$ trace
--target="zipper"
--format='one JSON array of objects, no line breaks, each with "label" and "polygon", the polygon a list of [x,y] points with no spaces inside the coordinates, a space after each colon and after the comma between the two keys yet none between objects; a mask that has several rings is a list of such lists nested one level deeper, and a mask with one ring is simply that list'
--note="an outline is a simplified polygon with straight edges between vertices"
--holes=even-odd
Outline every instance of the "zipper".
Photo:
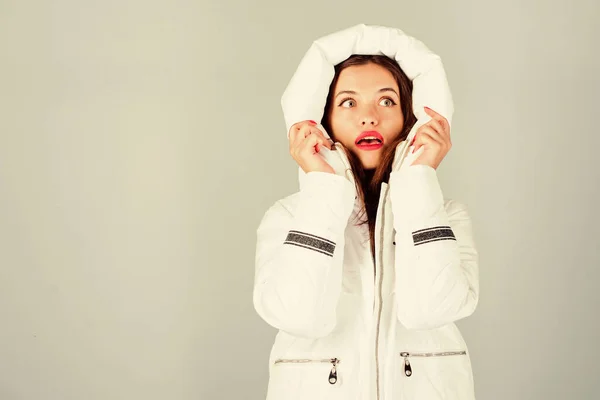
[{"label": "zipper", "polygon": [[326,358],[324,359],[277,359],[273,364],[286,363],[331,363],[332,365],[328,378],[328,382],[333,385],[333,384],[337,383],[338,378],[337,371],[337,366],[340,362],[340,359],[336,358]]},{"label": "zipper", "polygon": [[[375,346],[376,376],[376,385],[377,399],[380,400],[379,369],[379,359],[378,355],[379,343],[379,336],[383,299],[382,292],[383,272],[383,268],[380,268],[380,276],[377,293],[379,297],[379,306],[377,318]],[[385,213],[385,206],[389,185],[384,194],[380,194],[380,203],[381,207],[378,207],[378,215],[381,211],[382,221],[380,231],[380,237],[379,256],[380,262],[383,258],[384,227]],[[346,168],[345,173],[346,178],[348,170],[352,173],[351,165],[347,162],[348,158],[347,152],[342,144],[335,141],[334,146],[340,151],[338,154],[342,160]],[[374,279],[376,284],[377,263],[376,256],[373,258],[374,264]],[[352,181],[355,185],[355,179],[352,175]],[[406,154],[406,147],[402,152]],[[406,157],[403,153],[401,158]]]},{"label": "zipper", "polygon": [[408,377],[412,376],[412,369],[410,364],[409,357],[430,357],[447,356],[462,355],[466,355],[466,351],[465,350],[461,351],[451,351],[431,353],[424,353],[400,352],[400,356],[404,358],[404,363],[403,368],[404,374]]},{"label": "zipper", "polygon": [[[383,269],[380,264],[380,276],[377,293],[379,297],[379,306],[377,319],[376,332],[375,354],[376,362],[376,377],[377,399],[380,399],[379,369],[379,359],[378,355],[379,351],[379,336],[382,308],[383,299],[382,295]],[[380,239],[379,254],[379,259],[382,263],[383,255],[383,249],[385,218],[385,207],[389,185],[384,193],[380,193],[381,217]]]}]

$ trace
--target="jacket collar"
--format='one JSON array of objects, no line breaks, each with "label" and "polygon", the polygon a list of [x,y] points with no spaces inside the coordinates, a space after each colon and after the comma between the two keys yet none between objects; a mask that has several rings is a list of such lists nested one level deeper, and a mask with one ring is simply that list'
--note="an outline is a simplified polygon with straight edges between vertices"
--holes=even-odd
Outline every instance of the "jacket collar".
[{"label": "jacket collar", "polygon": [[[347,151],[345,147],[339,142],[335,142],[334,145],[335,150],[330,150],[322,146],[319,147],[319,155],[324,158],[327,163],[333,167],[335,174],[345,178],[355,185],[355,179],[351,168]],[[407,143],[411,142],[414,135],[414,129],[411,132],[406,140],[400,142],[397,146],[394,158],[392,164],[392,172],[399,171],[402,166],[409,165],[420,152],[413,154],[409,152],[413,146],[408,147]],[[300,189],[304,187],[307,175],[300,167],[298,168]]]}]

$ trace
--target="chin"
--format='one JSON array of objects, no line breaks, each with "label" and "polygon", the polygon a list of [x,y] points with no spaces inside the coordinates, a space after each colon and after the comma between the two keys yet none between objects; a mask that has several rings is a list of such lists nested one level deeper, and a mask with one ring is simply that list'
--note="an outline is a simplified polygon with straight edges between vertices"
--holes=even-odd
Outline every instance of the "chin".
[{"label": "chin", "polygon": [[364,160],[363,162],[362,160],[362,165],[365,170],[371,170],[376,168],[378,164],[378,160]]}]

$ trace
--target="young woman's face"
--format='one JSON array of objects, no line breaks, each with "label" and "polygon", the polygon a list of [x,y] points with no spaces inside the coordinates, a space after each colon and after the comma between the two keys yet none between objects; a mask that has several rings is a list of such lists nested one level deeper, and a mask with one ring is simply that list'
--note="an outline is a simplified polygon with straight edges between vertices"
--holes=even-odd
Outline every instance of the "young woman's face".
[{"label": "young woman's face", "polygon": [[[338,142],[357,155],[365,169],[373,169],[378,165],[383,150],[395,138],[400,134],[404,123],[404,118],[401,111],[398,85],[392,74],[382,66],[372,63],[347,67],[340,74],[334,89],[334,96],[331,109],[330,124],[333,135]],[[357,143],[357,139],[365,132],[370,136],[378,136],[383,141],[380,146],[376,141],[364,141]]]}]

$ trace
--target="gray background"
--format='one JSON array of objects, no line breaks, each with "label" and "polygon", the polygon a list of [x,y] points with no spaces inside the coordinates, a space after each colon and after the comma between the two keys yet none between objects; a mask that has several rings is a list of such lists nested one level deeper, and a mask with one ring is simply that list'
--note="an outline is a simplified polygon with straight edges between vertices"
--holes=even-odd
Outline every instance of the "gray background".
[{"label": "gray background", "polygon": [[0,1],[0,399],[239,399],[262,400],[266,392],[268,354],[276,331],[258,318],[252,307],[255,231],[262,215],[273,202],[297,190],[297,167],[290,157],[279,99],[301,58],[315,38],[360,23],[394,26],[421,40],[442,57],[455,100],[453,147],[438,171],[445,196],[465,202],[470,208],[480,255],[481,299],[474,315],[458,323],[470,348],[478,399],[598,399],[600,277],[598,187],[600,60],[598,49],[600,7],[598,1],[373,1],[369,2],[283,1]]}]

